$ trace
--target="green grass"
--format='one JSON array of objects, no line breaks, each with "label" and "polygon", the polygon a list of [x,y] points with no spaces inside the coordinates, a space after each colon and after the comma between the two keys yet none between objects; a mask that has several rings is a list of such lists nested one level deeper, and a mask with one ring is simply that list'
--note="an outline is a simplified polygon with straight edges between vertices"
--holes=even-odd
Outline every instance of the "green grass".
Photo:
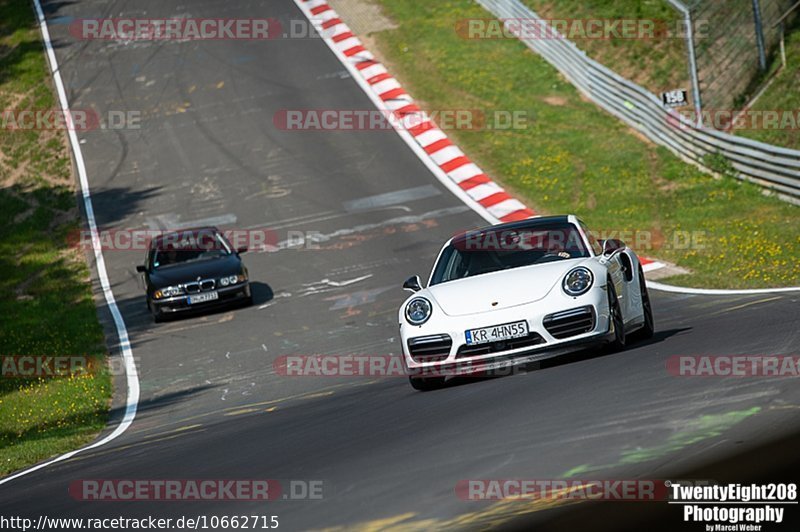
[{"label": "green grass", "polygon": [[[787,64],[752,107],[752,111],[770,111],[793,112],[796,118],[800,117],[800,28],[786,35],[786,52]],[[796,123],[794,129],[760,129],[737,130],[736,134],[757,140],[790,148],[800,150],[800,123]],[[780,63],[779,56],[776,60]]]},{"label": "green grass", "polygon": [[[83,256],[67,245],[67,234],[79,227],[70,161],[63,131],[15,131],[0,129],[0,355],[87,356],[98,362],[95,371],[81,376],[29,379],[14,379],[0,376],[0,476],[54,455],[73,449],[90,440],[104,427],[107,418],[111,391],[110,376],[104,365],[106,349],[92,296],[88,269]],[[0,0],[0,109],[45,110],[57,107],[38,32],[29,3],[12,0]]]},{"label": "green grass", "polygon": [[419,3],[412,0],[378,0],[385,11],[400,27],[374,34],[380,54],[411,93],[430,111],[444,109],[525,110],[533,117],[527,128],[505,131],[449,131],[450,136],[490,174],[540,213],[576,213],[592,227],[605,230],[648,231],[669,236],[678,231],[699,231],[704,237],[703,245],[682,249],[660,246],[656,238],[646,254],[689,268],[693,273],[669,280],[684,285],[709,287],[746,288],[800,284],[800,218],[798,208],[762,194],[758,187],[729,178],[716,179],[679,160],[665,149],[643,141],[619,121],[588,102],[547,63],[516,40],[464,40],[454,30],[458,21],[469,18],[487,18],[487,12],[470,0]]}]

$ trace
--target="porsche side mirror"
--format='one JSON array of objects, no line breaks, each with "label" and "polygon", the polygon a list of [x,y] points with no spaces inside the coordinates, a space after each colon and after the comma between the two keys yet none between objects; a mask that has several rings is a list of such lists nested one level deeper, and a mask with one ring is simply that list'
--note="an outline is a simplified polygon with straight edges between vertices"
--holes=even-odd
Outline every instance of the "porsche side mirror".
[{"label": "porsche side mirror", "polygon": [[408,291],[415,292],[422,290],[421,281],[418,275],[410,277],[405,281],[403,285],[403,289]]},{"label": "porsche side mirror", "polygon": [[240,254],[246,253],[248,251],[248,247],[247,246],[243,246],[236,249],[237,253]]},{"label": "porsche side mirror", "polygon": [[136,267],[136,271],[140,273],[143,273],[147,271],[147,267],[144,265],[137,265]]},{"label": "porsche side mirror", "polygon": [[625,248],[626,244],[622,241],[617,239],[608,239],[603,241],[603,256],[611,256],[616,252]]}]

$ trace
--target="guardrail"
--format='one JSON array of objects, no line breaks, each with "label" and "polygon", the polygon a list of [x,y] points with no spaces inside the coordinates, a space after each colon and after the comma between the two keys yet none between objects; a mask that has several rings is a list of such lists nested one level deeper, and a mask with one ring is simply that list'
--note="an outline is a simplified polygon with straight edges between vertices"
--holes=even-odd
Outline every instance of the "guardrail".
[{"label": "guardrail", "polygon": [[[534,12],[518,0],[475,0],[499,19],[525,19],[527,25],[538,24],[542,26],[530,38],[514,32],[514,24],[507,26],[508,33],[513,34],[557,69],[574,85],[593,101],[653,141],[664,146],[687,162],[693,163],[705,171],[716,174],[720,171],[719,166],[712,168],[709,156],[723,157],[732,173],[738,178],[753,182],[775,192],[783,199],[800,204],[800,151],[780,147],[707,128],[700,128],[679,113],[665,109],[659,97],[640,86],[620,76],[605,66],[591,59],[572,42],[562,37]],[[536,36],[548,35],[548,39]]]}]

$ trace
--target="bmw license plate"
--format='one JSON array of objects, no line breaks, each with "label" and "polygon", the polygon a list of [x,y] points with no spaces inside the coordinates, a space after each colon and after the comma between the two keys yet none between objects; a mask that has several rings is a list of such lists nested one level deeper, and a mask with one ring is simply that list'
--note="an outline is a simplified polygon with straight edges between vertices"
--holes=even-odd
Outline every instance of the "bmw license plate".
[{"label": "bmw license plate", "polygon": [[216,300],[219,298],[218,292],[214,291],[210,292],[202,293],[196,295],[188,296],[188,304],[193,304],[206,302]]},{"label": "bmw license plate", "polygon": [[527,321],[523,321],[510,323],[494,326],[468,330],[466,332],[466,341],[467,345],[473,345],[494,342],[527,336],[529,332]]}]

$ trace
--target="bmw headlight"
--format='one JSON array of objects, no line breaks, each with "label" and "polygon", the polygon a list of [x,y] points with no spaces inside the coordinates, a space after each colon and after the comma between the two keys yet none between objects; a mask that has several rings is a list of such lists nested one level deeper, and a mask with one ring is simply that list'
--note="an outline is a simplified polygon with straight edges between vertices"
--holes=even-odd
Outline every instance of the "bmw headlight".
[{"label": "bmw headlight", "polygon": [[591,287],[593,283],[593,273],[587,268],[581,266],[570,271],[565,277],[563,283],[563,289],[569,296],[578,296],[587,292]]},{"label": "bmw headlight", "polygon": [[233,276],[226,276],[221,278],[220,281],[220,285],[224,287],[235,284],[238,282],[238,277],[240,276],[235,275],[231,275]]},{"label": "bmw headlight", "polygon": [[420,297],[414,298],[406,305],[405,316],[408,322],[413,325],[420,325],[426,322],[430,317],[432,310],[431,304],[427,299]]},{"label": "bmw headlight", "polygon": [[179,286],[168,286],[155,291],[154,296],[156,299],[167,298],[177,296],[183,294],[183,289]]},{"label": "bmw headlight", "polygon": [[174,286],[172,287],[168,287],[169,293],[164,292],[167,296],[168,297],[172,297],[177,296],[183,294],[183,290],[182,287],[178,286]]}]

